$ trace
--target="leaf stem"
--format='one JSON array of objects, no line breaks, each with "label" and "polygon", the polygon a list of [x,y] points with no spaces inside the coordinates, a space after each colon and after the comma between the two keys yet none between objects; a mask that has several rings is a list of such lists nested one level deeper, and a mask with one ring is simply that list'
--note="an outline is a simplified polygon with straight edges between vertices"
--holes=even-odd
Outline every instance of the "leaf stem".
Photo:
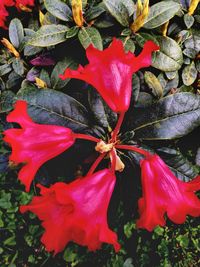
[{"label": "leaf stem", "polygon": [[134,146],[124,145],[116,145],[115,148],[120,149],[126,150],[130,150],[143,155],[147,157],[148,156],[151,154],[149,152],[142,149]]}]

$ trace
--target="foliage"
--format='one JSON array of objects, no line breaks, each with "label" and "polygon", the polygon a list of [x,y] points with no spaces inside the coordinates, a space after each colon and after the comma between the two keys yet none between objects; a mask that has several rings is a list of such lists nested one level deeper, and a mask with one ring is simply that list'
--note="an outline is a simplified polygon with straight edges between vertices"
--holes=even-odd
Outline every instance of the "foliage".
[{"label": "foliage", "polygon": [[[39,0],[36,4],[31,13],[17,12],[11,6],[8,27],[8,31],[0,28],[0,36],[8,39],[12,46],[1,46],[0,55],[0,112],[1,132],[13,126],[6,122],[5,116],[13,107],[13,102],[17,99],[25,99],[29,105],[29,114],[37,123],[61,125],[83,133],[88,133],[105,139],[114,127],[117,120],[116,114],[112,112],[93,88],[82,82],[68,79],[63,81],[57,77],[68,67],[76,69],[79,63],[86,64],[85,49],[91,44],[100,50],[108,46],[114,36],[122,40],[126,50],[138,54],[146,40],[152,40],[160,46],[160,51],[154,53],[152,68],[138,72],[133,75],[133,81],[131,105],[126,115],[122,130],[122,139],[131,144],[139,144],[147,149],[158,153],[180,180],[187,181],[195,177],[199,171],[199,150],[200,145],[198,139],[200,120],[199,71],[200,33],[199,29],[200,19],[200,5],[192,14],[188,12],[191,1],[172,0],[150,1],[150,12],[144,21],[139,21],[140,26],[136,32],[131,31],[131,25],[137,18],[137,10],[136,1],[128,0],[82,1],[84,23],[82,27],[75,23],[82,18],[74,18],[74,11],[70,1],[52,0]],[[139,156],[132,151],[121,155],[127,167],[118,177],[118,181],[109,210],[109,223],[112,229],[117,230],[122,247],[121,251],[116,255],[109,246],[104,245],[102,250],[92,253],[74,244],[70,244],[64,252],[54,257],[45,251],[39,240],[43,231],[36,217],[31,214],[23,216],[18,212],[19,205],[28,203],[37,192],[34,184],[29,194],[23,192],[23,187],[17,180],[17,167],[8,162],[9,147],[1,141],[0,146],[0,263],[1,267],[50,266],[60,267],[67,266],[129,267],[144,266],[162,267],[170,266],[177,267],[181,266],[190,267],[199,265],[198,255],[200,248],[198,237],[200,228],[198,219],[188,218],[185,224],[181,226],[168,222],[165,228],[157,227],[152,234],[144,230],[137,230],[135,224],[137,213],[136,201],[140,195],[139,168]],[[90,163],[82,163],[91,153],[91,147],[81,141],[77,147],[45,164],[37,174],[37,180],[47,186],[59,177],[60,182],[75,178],[79,172],[85,174]],[[38,64],[31,64],[32,60],[42,56],[45,58]],[[45,64],[46,57],[52,59],[56,64]]]}]

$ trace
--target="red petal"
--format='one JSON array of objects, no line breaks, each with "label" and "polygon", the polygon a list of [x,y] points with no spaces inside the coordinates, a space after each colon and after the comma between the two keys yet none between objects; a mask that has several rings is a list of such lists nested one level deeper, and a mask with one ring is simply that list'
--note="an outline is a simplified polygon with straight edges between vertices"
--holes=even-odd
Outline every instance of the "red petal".
[{"label": "red petal", "polygon": [[108,228],[107,219],[107,211],[109,203],[114,187],[116,178],[110,170],[106,169],[86,177],[78,179],[69,184],[57,183],[49,189],[41,186],[41,196],[33,198],[32,202],[26,206],[21,206],[20,211],[24,212],[28,210],[36,214],[42,222],[45,232],[43,235],[41,240],[48,251],[54,251],[55,254],[63,250],[69,241],[73,241],[81,245],[86,246],[91,250],[95,250],[101,247],[102,242],[113,244],[116,251],[120,250],[120,246],[117,240],[117,235]]},{"label": "red petal", "polygon": [[63,75],[59,75],[63,79],[72,78],[76,78],[85,81],[95,87],[112,110],[116,112],[125,112],[129,107],[132,89],[132,74],[141,67],[145,67],[150,65],[151,52],[159,48],[151,41],[147,42],[144,46],[143,52],[136,58],[131,52],[125,53],[122,41],[114,38],[110,46],[103,51],[98,50],[91,45],[86,49],[86,54],[89,61],[89,64],[84,67],[80,66],[76,71],[68,69],[67,68]]},{"label": "red petal", "polygon": [[141,162],[142,173],[142,177],[143,197],[139,200],[139,204],[140,218],[137,223],[137,227],[144,228],[150,231],[158,225],[164,225],[165,223],[164,216],[165,212],[171,220],[175,223],[184,223],[188,214],[195,217],[200,216],[200,201],[194,193],[194,192],[200,188],[200,180],[199,176],[191,182],[186,183],[178,180],[175,176],[163,161],[156,155],[152,155],[146,159]]},{"label": "red petal", "polygon": [[17,163],[24,163],[26,164],[19,173],[19,178],[26,187],[26,191],[29,191],[30,185],[36,173],[41,166],[47,161],[55,157],[63,152],[73,145],[75,140],[73,133],[71,129],[63,127],[52,125],[42,125],[34,123],[27,113],[27,103],[24,101],[17,101],[14,110],[7,117],[8,122],[16,122],[20,124],[22,128],[20,129],[10,129],[5,131],[4,134],[5,134],[4,141],[10,144],[12,148],[12,152],[9,159]]}]

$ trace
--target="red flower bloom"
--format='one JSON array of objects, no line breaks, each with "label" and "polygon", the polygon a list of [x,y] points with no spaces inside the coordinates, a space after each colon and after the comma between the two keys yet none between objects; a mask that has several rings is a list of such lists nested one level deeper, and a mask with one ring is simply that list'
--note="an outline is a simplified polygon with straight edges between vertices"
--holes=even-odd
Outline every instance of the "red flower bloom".
[{"label": "red flower bloom", "polygon": [[116,179],[114,173],[108,169],[104,169],[93,174],[76,180],[69,184],[59,182],[51,186],[49,189],[39,185],[41,192],[41,196],[33,197],[32,202],[28,205],[20,207],[20,211],[23,212],[30,211],[36,214],[42,222],[42,226],[45,228],[45,232],[42,237],[41,240],[49,252],[53,250],[55,254],[63,250],[67,243],[71,241],[78,243],[79,245],[88,246],[89,250],[93,251],[100,248],[102,241],[113,245],[117,252],[121,247],[117,241],[117,235],[108,228],[107,219],[107,211],[109,203],[114,187]]},{"label": "red flower bloom", "polygon": [[75,141],[75,137],[71,129],[63,127],[52,125],[41,125],[33,122],[29,116],[27,112],[27,103],[24,101],[17,101],[15,106],[15,110],[10,113],[7,117],[7,122],[15,122],[20,124],[21,129],[9,129],[4,132],[5,135],[4,140],[11,145],[12,149],[12,153],[10,156],[10,160],[16,163],[27,163],[22,168],[19,173],[19,178],[26,187],[26,191],[29,191],[30,185],[37,171],[41,166],[45,162],[55,157],[73,145]]},{"label": "red flower bloom", "polygon": [[125,53],[122,41],[114,38],[112,44],[108,48],[103,51],[100,51],[91,45],[86,49],[86,54],[89,61],[89,64],[84,67],[80,65],[77,70],[71,70],[68,68],[66,69],[64,74],[60,75],[60,79],[75,78],[85,81],[95,87],[101,95],[112,110],[116,112],[125,112],[129,107],[131,95],[132,87],[132,74],[137,71],[141,68],[149,66],[151,63],[151,53],[154,51],[159,49],[159,47],[151,41],[146,42],[143,49],[142,53],[136,57],[131,52]]},{"label": "red flower bloom", "polygon": [[140,228],[145,228],[151,232],[157,225],[164,226],[165,224],[164,214],[167,213],[168,217],[175,223],[179,224],[184,223],[186,219],[186,215],[190,215],[195,217],[200,216],[200,201],[194,193],[196,191],[200,189],[200,176],[196,177],[195,179],[190,182],[183,182],[179,180],[176,177],[158,155],[151,155],[146,159],[142,160],[141,164],[142,172],[142,177],[143,197],[139,199],[139,207],[140,217],[136,224]]},{"label": "red flower bloom", "polygon": [[6,7],[9,7],[14,5],[14,4],[13,0],[1,0],[0,3],[0,28],[5,28],[5,29],[7,28],[5,24],[6,18],[9,15],[7,9],[6,11]]}]

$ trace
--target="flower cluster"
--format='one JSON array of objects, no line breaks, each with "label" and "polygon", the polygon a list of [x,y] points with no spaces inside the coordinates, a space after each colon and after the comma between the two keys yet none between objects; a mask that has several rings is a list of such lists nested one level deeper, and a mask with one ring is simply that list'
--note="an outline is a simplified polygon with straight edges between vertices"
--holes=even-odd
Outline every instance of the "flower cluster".
[{"label": "flower cluster", "polygon": [[[114,39],[110,46],[102,52],[90,45],[86,50],[87,57],[89,62],[85,67],[79,66],[77,70],[66,69],[63,75],[59,75],[62,79],[73,78],[81,79],[94,86],[111,109],[119,115],[118,121],[107,143],[92,136],[80,133],[75,133],[71,129],[54,125],[43,125],[35,123],[28,114],[26,101],[18,100],[15,105],[15,109],[7,116],[7,122],[17,122],[22,128],[6,129],[4,140],[11,145],[12,149],[10,160],[18,164],[24,163],[19,173],[19,178],[28,191],[37,171],[44,163],[68,149],[79,139],[85,139],[96,143],[95,150],[99,152],[99,156],[92,165],[86,176],[78,178],[69,184],[58,182],[47,188],[38,184],[40,191],[40,196],[34,196],[31,203],[20,207],[21,212],[31,211],[36,214],[41,221],[45,231],[41,239],[47,250],[56,253],[62,251],[68,242],[72,241],[83,246],[87,246],[89,250],[95,250],[101,247],[102,242],[114,245],[116,253],[120,248],[116,233],[109,229],[107,221],[107,211],[116,180],[115,171],[122,171],[125,167],[118,154],[117,150],[131,150],[144,156],[140,163],[143,195],[138,202],[140,217],[137,221],[137,227],[152,231],[157,225],[164,226],[166,222],[166,215],[175,223],[184,223],[187,215],[200,216],[200,201],[194,192],[200,188],[200,176],[187,183],[179,180],[172,172],[158,155],[150,153],[137,146],[122,144],[118,135],[124,116],[130,105],[132,82],[132,74],[141,68],[150,66],[151,62],[152,52],[158,50],[158,46],[151,41],[146,42],[141,53],[137,57],[130,52],[125,53],[121,40]],[[99,163],[106,157],[110,158],[109,166],[103,170],[95,171]]]},{"label": "flower cluster", "polygon": [[27,7],[31,7],[34,6],[34,0],[1,0],[0,3],[0,28],[6,28],[5,21],[6,23],[6,16],[7,18],[9,14],[7,8],[12,6],[16,6],[18,10],[22,10],[29,11],[29,8]]}]

